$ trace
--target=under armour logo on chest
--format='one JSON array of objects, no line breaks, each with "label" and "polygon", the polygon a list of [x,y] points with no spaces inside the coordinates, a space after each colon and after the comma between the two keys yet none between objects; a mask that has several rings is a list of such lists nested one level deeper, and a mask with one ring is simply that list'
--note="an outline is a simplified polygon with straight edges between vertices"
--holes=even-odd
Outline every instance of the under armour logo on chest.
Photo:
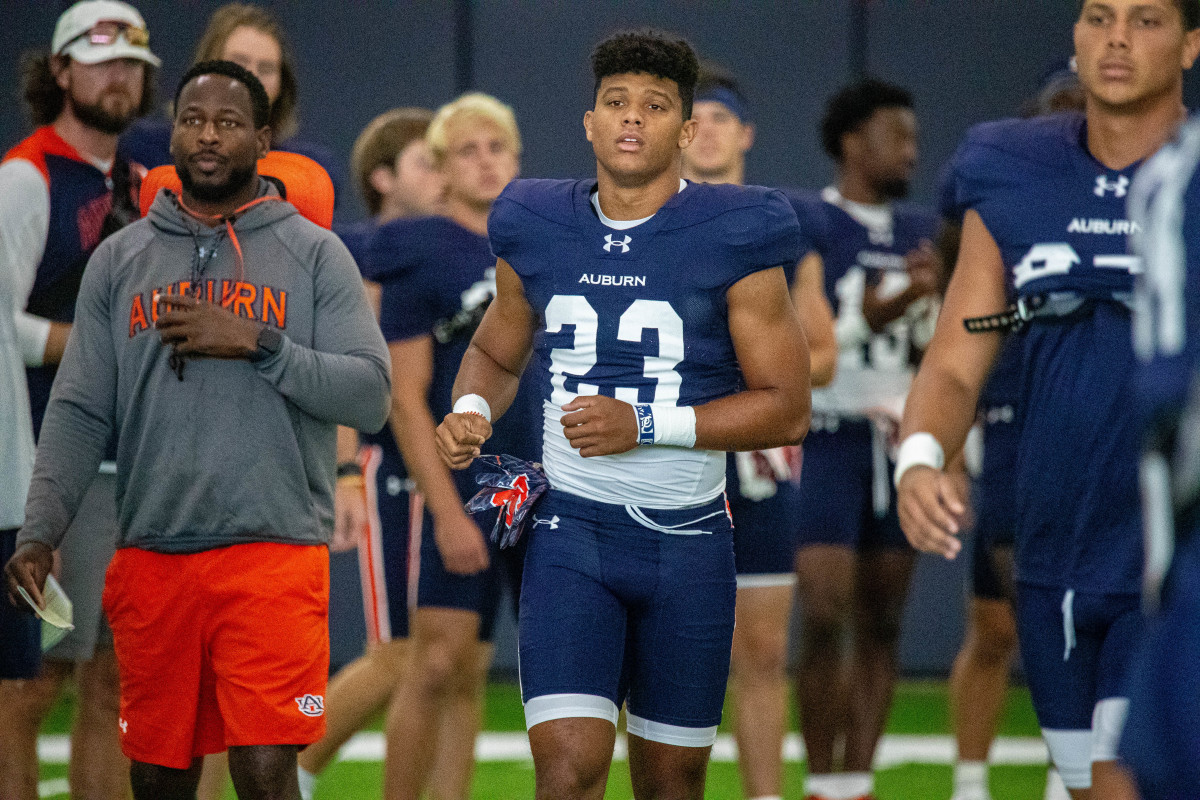
[{"label": "under armour logo on chest", "polygon": [[1115,180],[1109,180],[1102,175],[1097,177],[1094,193],[1097,197],[1105,197],[1108,192],[1112,192],[1116,198],[1120,198],[1125,197],[1131,180],[1127,176],[1121,175]]},{"label": "under armour logo on chest", "polygon": [[621,248],[620,253],[626,253],[630,251],[630,245],[632,238],[627,235],[619,240],[614,238],[612,234],[608,234],[604,237],[606,242],[603,248],[606,252],[611,252],[614,246]]}]

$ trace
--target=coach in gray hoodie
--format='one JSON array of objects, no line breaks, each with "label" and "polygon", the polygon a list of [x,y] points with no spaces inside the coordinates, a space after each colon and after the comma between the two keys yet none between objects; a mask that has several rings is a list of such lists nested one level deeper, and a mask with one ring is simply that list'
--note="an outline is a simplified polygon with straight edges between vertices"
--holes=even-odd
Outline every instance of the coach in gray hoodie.
[{"label": "coach in gray hoodie", "polygon": [[[230,62],[208,62],[188,71],[177,94],[172,149],[184,191],[161,191],[146,217],[105,240],[90,259],[81,285],[75,322],[45,418],[18,549],[6,568],[10,593],[15,599],[18,585],[39,601],[52,556],[97,468],[110,434],[118,436],[119,549],[106,586],[122,680],[122,745],[132,760],[135,797],[173,797],[194,794],[200,754],[230,747],[230,767],[241,797],[292,795],[296,747],[315,740],[323,730],[324,675],[328,662],[324,611],[314,602],[301,622],[291,610],[327,597],[327,561],[295,586],[286,585],[300,568],[279,568],[295,555],[323,558],[332,529],[336,425],[377,432],[390,411],[389,357],[352,258],[336,236],[301,217],[255,169],[268,144],[265,93],[253,75]],[[194,660],[196,676],[216,674],[215,707],[205,708],[205,690],[179,681]],[[232,643],[220,641],[223,631],[258,622],[267,626]],[[286,683],[290,671],[305,675],[302,688]],[[177,619],[187,603],[198,603],[186,621]],[[224,722],[214,729],[205,715],[216,713]],[[276,640],[288,651],[273,662]],[[216,656],[233,649],[237,656],[221,663]]]}]

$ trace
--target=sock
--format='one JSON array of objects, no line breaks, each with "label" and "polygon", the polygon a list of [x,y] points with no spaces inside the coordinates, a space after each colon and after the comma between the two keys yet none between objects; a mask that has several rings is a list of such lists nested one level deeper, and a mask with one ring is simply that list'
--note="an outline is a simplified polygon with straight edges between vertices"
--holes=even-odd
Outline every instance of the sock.
[{"label": "sock", "polygon": [[843,792],[840,796],[842,800],[853,800],[871,795],[874,790],[873,772],[862,772],[860,773],[845,773],[841,776],[844,781]]},{"label": "sock", "polygon": [[866,772],[862,773],[838,773],[818,775],[810,775],[805,781],[805,794],[818,796],[827,800],[852,800],[869,795],[873,792],[873,773]]},{"label": "sock", "polygon": [[1051,768],[1048,772],[1045,794],[1045,800],[1070,800],[1070,796],[1063,782],[1061,777],[1056,769]]},{"label": "sock", "polygon": [[956,761],[954,768],[954,790],[952,800],[990,800],[990,795],[988,787],[988,765],[986,761]]},{"label": "sock", "polygon": [[302,800],[313,800],[317,776],[299,766],[297,768],[299,789]]}]

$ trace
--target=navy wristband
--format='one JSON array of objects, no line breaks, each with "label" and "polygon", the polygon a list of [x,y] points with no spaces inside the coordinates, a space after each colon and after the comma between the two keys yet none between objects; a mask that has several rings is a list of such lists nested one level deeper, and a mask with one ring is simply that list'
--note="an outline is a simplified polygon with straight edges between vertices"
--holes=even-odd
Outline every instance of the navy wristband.
[{"label": "navy wristband", "polygon": [[654,416],[651,404],[645,403],[632,404],[637,416],[638,432],[638,445],[654,444],[655,438],[655,433]]}]

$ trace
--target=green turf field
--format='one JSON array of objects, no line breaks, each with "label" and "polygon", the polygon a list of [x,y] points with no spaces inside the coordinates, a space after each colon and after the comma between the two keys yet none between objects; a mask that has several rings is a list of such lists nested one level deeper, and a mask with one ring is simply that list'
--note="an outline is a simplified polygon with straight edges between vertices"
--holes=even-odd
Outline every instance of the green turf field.
[{"label": "green turf field", "polygon": [[[927,736],[938,754],[920,760],[942,763],[904,763],[878,771],[877,794],[880,800],[946,800],[950,797],[951,773],[944,736],[950,732],[946,689],[942,682],[906,682],[899,687],[887,729],[889,735]],[[359,748],[358,760],[338,762],[323,775],[317,789],[317,800],[374,800],[380,797],[382,766],[367,749]],[[512,800],[533,797],[533,769],[530,760],[489,760],[478,764],[472,797],[481,800]],[[1027,764],[996,766],[992,769],[992,796],[1009,800],[1041,800],[1045,776],[1044,764]],[[484,729],[490,732],[523,732],[523,718],[516,685],[496,682],[488,690]],[[1026,744],[1039,733],[1026,690],[1013,690],[1010,695],[1000,733],[1001,737],[1023,737],[1014,741]],[[735,763],[714,761],[709,770],[707,797],[723,800],[735,800],[742,797]],[[41,769],[42,797],[66,797],[65,767],[60,756],[46,756]],[[60,744],[69,722],[72,700],[68,696],[59,703],[44,729],[46,745]],[[625,761],[614,762],[606,799],[625,800],[632,797]],[[800,798],[804,770],[802,762],[787,763],[785,797]],[[721,732],[729,731],[728,712]],[[381,728],[378,721],[372,728],[377,731]],[[230,789],[226,797],[235,798]]]}]

